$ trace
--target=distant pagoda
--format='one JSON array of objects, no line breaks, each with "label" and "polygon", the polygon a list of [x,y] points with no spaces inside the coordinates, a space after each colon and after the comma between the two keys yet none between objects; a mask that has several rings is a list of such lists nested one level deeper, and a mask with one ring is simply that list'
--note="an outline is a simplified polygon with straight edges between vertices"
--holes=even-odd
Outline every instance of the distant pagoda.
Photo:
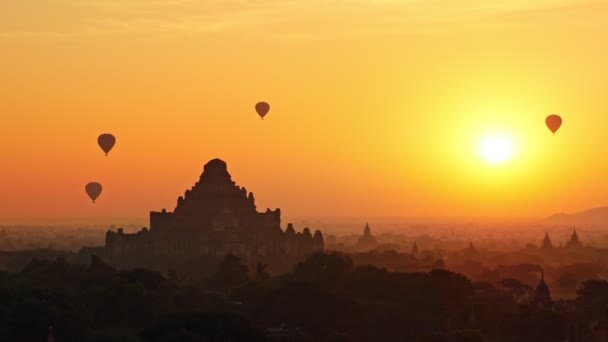
[{"label": "distant pagoda", "polygon": [[411,253],[413,256],[417,256],[419,254],[419,250],[417,244],[417,243],[415,240],[412,248]]},{"label": "distant pagoda", "polygon": [[544,250],[550,250],[554,248],[548,234],[548,232],[546,232],[546,234],[543,240],[541,247]]},{"label": "distant pagoda", "polygon": [[479,255],[478,251],[474,245],[472,240],[471,240],[468,247],[464,251],[464,255],[467,257],[475,257]]},{"label": "distant pagoda", "polygon": [[574,227],[573,232],[570,238],[567,243],[566,242],[565,248],[579,248],[583,247],[582,243],[579,239],[578,235],[576,231],[576,227]]},{"label": "distant pagoda", "polygon": [[371,230],[368,223],[367,222],[365,227],[363,235],[358,239],[356,247],[359,250],[365,251],[374,249],[377,245],[377,241],[376,240],[372,235]]}]

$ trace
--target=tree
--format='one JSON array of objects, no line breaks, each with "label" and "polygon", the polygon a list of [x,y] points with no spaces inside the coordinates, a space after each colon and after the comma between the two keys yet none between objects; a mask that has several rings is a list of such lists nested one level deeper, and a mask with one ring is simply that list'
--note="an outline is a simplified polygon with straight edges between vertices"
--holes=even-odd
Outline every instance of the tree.
[{"label": "tree", "polygon": [[557,278],[557,284],[558,284],[560,288],[564,289],[573,290],[575,289],[578,283],[577,275],[571,272],[563,272],[565,273],[560,273]]},{"label": "tree", "polygon": [[363,326],[364,318],[362,309],[353,298],[345,294],[338,294],[323,290],[317,284],[289,282],[286,286],[274,290],[267,296],[267,300],[260,307],[260,315],[265,317],[275,325],[280,325],[284,323],[290,326],[302,328],[304,332],[313,336],[318,340],[333,332],[353,334]]},{"label": "tree", "polygon": [[605,317],[606,313],[606,308],[608,308],[608,281],[602,280],[588,280],[583,282],[576,292],[578,295],[576,299],[577,306],[583,311],[588,321],[589,320],[596,320]]},{"label": "tree", "polygon": [[258,281],[263,281],[261,282],[267,281],[270,279],[270,275],[268,271],[267,272],[268,266],[268,264],[260,263],[258,263],[256,267],[256,272],[255,276]]},{"label": "tree", "polygon": [[153,271],[141,268],[137,268],[129,271],[121,271],[119,275],[120,277],[130,283],[136,283],[142,286],[147,289],[157,289],[164,283],[165,279],[160,273]]},{"label": "tree", "polygon": [[219,270],[209,281],[210,287],[226,293],[234,288],[245,284],[248,280],[248,268],[240,262],[240,258],[231,254],[226,254],[219,266]]},{"label": "tree", "polygon": [[599,301],[604,301],[608,300],[608,281],[602,280],[588,280],[583,282],[580,288],[576,291],[578,296],[576,300],[580,304],[584,305],[588,305],[593,304]]},{"label": "tree", "polygon": [[177,314],[173,315],[163,316],[156,322],[142,331],[140,335],[143,340],[153,342],[163,342],[180,341],[189,342],[210,341],[251,342],[264,341],[264,337],[262,333],[253,327],[249,321],[242,317],[237,315],[225,313],[212,313]]},{"label": "tree", "polygon": [[503,290],[507,292],[510,295],[516,300],[522,297],[527,292],[532,290],[531,287],[516,279],[512,278],[508,278],[506,279],[502,279],[499,283]]},{"label": "tree", "polygon": [[527,339],[529,341],[536,341],[559,342],[564,341],[567,335],[566,328],[566,319],[560,314],[553,311],[541,311],[536,313],[535,313],[525,321],[524,326],[523,334]]},{"label": "tree", "polygon": [[329,253],[317,253],[312,255],[302,262],[297,264],[294,269],[293,276],[295,280],[314,283],[329,288],[335,288],[339,286],[341,281],[353,270],[353,263],[351,258],[345,254],[337,252]]}]

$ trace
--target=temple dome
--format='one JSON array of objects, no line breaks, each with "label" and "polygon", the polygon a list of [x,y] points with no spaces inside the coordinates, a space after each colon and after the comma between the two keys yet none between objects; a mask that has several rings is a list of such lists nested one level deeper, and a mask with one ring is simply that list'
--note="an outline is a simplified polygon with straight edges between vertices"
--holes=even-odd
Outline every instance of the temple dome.
[{"label": "temple dome", "polygon": [[210,161],[204,166],[204,170],[199,180],[203,183],[232,183],[231,177],[227,169],[227,164],[222,160],[217,158]]},{"label": "temple dome", "polygon": [[216,158],[211,160],[204,166],[204,170],[213,169],[224,170],[222,171],[227,172],[227,164],[223,160]]}]

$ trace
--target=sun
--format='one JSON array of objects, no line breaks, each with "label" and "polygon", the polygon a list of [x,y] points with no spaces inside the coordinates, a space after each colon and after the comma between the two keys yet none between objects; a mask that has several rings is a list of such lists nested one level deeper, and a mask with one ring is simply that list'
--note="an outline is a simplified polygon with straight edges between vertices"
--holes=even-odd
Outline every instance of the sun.
[{"label": "sun", "polygon": [[502,164],[506,162],[512,158],[513,150],[513,143],[508,137],[500,135],[491,135],[483,137],[480,141],[479,148],[480,157],[486,162],[490,164]]}]

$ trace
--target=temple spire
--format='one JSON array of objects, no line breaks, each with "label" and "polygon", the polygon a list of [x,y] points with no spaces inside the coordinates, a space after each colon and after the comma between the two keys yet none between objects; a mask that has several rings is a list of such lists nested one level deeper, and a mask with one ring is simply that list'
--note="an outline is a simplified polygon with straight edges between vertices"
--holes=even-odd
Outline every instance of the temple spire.
[{"label": "temple spire", "polygon": [[371,236],[371,230],[367,221],[366,224],[364,231],[364,236]]},{"label": "temple spire", "polygon": [[575,226],[571,237],[571,242],[575,243],[580,241],[579,240],[576,230],[576,227]]},{"label": "temple spire", "polygon": [[472,240],[471,240],[469,245],[468,248],[464,249],[465,256],[466,255],[470,257],[479,255],[478,254],[478,252],[475,247]]},{"label": "temple spire", "polygon": [[544,281],[544,270],[545,269],[541,268],[541,281],[545,282]]},{"label": "temple spire", "polygon": [[417,241],[414,241],[414,242],[411,253],[413,255],[417,255],[419,254],[419,250],[417,245]]},{"label": "temple spire", "polygon": [[544,279],[544,268],[540,268],[541,278],[538,285],[535,290],[534,296],[531,302],[534,306],[540,307],[549,308],[552,302],[549,289]]},{"label": "temple spire", "polygon": [[375,239],[372,235],[370,227],[368,222],[366,222],[366,224],[363,235],[359,238],[356,245],[358,250],[363,250],[368,251],[375,248],[377,244],[376,240]]},{"label": "temple spire", "polygon": [[546,232],[546,234],[543,240],[541,248],[545,249],[549,249],[553,248],[553,246],[548,234],[548,232]]}]

